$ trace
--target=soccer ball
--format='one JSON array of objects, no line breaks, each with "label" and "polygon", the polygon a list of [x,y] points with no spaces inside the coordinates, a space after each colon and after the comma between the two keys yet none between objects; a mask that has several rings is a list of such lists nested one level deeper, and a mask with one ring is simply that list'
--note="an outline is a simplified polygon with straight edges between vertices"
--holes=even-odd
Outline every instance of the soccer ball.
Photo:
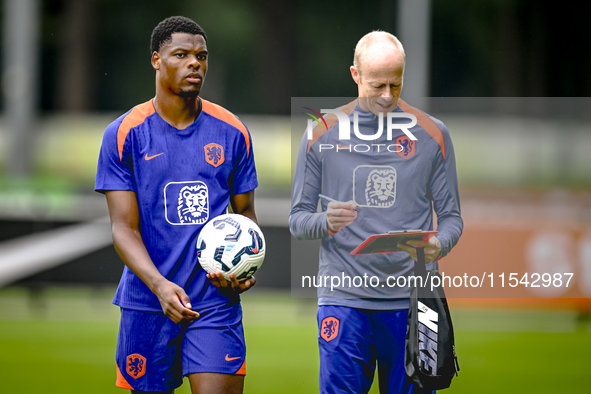
[{"label": "soccer ball", "polygon": [[266,244],[260,228],[250,219],[240,214],[225,214],[215,218],[207,223],[202,229],[197,241],[197,254],[199,262],[203,269],[209,273],[220,271],[225,278],[229,280],[229,274],[234,273],[235,277],[240,281],[250,278],[262,264],[265,256]]}]

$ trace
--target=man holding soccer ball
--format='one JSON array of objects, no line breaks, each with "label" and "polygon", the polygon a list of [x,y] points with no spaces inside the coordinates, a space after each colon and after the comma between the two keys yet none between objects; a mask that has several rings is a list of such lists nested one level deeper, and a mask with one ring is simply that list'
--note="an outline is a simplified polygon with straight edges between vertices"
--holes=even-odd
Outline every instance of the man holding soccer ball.
[{"label": "man holding soccer ball", "polygon": [[[290,227],[292,234],[299,239],[322,239],[318,278],[343,278],[340,286],[334,287],[318,285],[318,340],[320,352],[320,393],[368,393],[372,384],[377,363],[380,393],[424,393],[406,379],[404,356],[410,292],[409,287],[387,286],[387,278],[407,277],[413,274],[414,262],[417,258],[415,246],[423,246],[428,270],[437,269],[437,259],[446,255],[458,241],[462,231],[454,152],[449,133],[443,123],[399,100],[402,88],[405,59],[404,49],[396,37],[386,32],[372,32],[363,37],[356,46],[351,74],[358,88],[358,99],[340,108],[350,129],[362,134],[343,141],[339,140],[339,120],[331,123],[327,116],[328,130],[315,129],[312,138],[304,138],[300,147],[294,178]],[[433,230],[433,207],[438,215],[437,236],[425,241],[409,241],[409,245],[399,245],[406,253],[351,255],[352,251],[371,235],[400,230]],[[412,139],[399,128],[390,129],[386,123],[390,113],[397,115],[411,114],[417,118],[417,125],[408,129],[417,139]],[[381,282],[374,286],[352,285],[351,278],[369,277],[378,277]],[[319,194],[323,195],[322,212],[317,212]],[[369,143],[370,136],[378,136]]]},{"label": "man holding soccer ball", "polygon": [[228,203],[235,212],[256,221],[254,206],[254,189],[258,186],[250,135],[244,124],[228,110],[198,97],[208,68],[207,38],[201,27],[187,17],[173,17],[163,20],[153,31],[151,41],[151,63],[156,72],[156,97],[133,108],[107,127],[100,152],[95,189],[106,194],[115,247],[126,266],[113,302],[121,308],[121,321],[117,352],[117,386],[137,392],[173,392],[182,382],[183,376],[188,376],[193,393],[242,393],[245,370],[245,347],[239,294],[255,284],[254,276],[240,283],[232,273],[226,280],[219,271],[208,274],[198,264],[196,241],[202,227],[209,221],[227,212]]}]

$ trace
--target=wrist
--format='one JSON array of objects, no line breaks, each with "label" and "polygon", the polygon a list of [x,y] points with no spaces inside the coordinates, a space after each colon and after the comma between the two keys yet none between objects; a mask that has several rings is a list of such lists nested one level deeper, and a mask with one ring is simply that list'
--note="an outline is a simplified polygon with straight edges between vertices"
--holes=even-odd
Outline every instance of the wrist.
[{"label": "wrist", "polygon": [[155,295],[159,295],[160,291],[162,288],[168,281],[164,276],[160,275],[157,275],[159,276],[153,278],[149,281],[146,284]]},{"label": "wrist", "polygon": [[329,236],[332,236],[338,233],[339,229],[336,229],[330,225],[330,224],[327,220],[327,225]]},{"label": "wrist", "polygon": [[337,234],[339,230],[334,231],[329,228],[328,230],[329,236],[332,236]]},{"label": "wrist", "polygon": [[336,229],[336,228],[332,226],[326,213],[322,213],[325,215],[326,219],[326,224],[329,235],[330,236],[337,234],[340,229]]},{"label": "wrist", "polygon": [[335,229],[331,224],[327,216],[326,221],[327,227],[329,231],[330,232],[334,232],[334,233],[338,232],[338,229]]}]

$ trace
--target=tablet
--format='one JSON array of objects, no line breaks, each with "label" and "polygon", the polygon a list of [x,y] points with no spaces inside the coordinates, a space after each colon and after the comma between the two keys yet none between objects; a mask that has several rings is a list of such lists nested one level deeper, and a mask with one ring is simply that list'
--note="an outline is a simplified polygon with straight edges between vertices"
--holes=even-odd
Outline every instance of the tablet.
[{"label": "tablet", "polygon": [[404,252],[404,251],[396,246],[399,242],[403,244],[410,240],[416,240],[427,241],[438,232],[436,231],[408,230],[398,230],[396,231],[391,231],[385,234],[379,234],[370,236],[350,253],[350,255],[375,254],[382,253]]}]

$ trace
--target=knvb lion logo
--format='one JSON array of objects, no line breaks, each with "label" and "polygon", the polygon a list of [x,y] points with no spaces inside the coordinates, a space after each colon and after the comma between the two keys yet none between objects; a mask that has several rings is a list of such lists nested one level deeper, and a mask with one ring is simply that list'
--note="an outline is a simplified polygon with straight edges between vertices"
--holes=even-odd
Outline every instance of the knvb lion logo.
[{"label": "knvb lion logo", "polygon": [[127,357],[127,371],[128,375],[135,379],[141,378],[146,372],[146,358],[138,354],[132,354]]},{"label": "knvb lion logo", "polygon": [[211,143],[204,146],[205,154],[205,158],[208,163],[217,168],[219,166],[225,162],[223,146],[215,143]]},{"label": "knvb lion logo", "polygon": [[327,317],[322,320],[320,332],[321,337],[328,342],[334,339],[338,336],[340,323],[339,319],[332,317]]},{"label": "knvb lion logo", "polygon": [[401,136],[395,139],[395,143],[403,148],[396,152],[399,156],[405,159],[408,159],[414,156],[416,152],[416,146],[417,142],[410,139],[406,136]]}]

